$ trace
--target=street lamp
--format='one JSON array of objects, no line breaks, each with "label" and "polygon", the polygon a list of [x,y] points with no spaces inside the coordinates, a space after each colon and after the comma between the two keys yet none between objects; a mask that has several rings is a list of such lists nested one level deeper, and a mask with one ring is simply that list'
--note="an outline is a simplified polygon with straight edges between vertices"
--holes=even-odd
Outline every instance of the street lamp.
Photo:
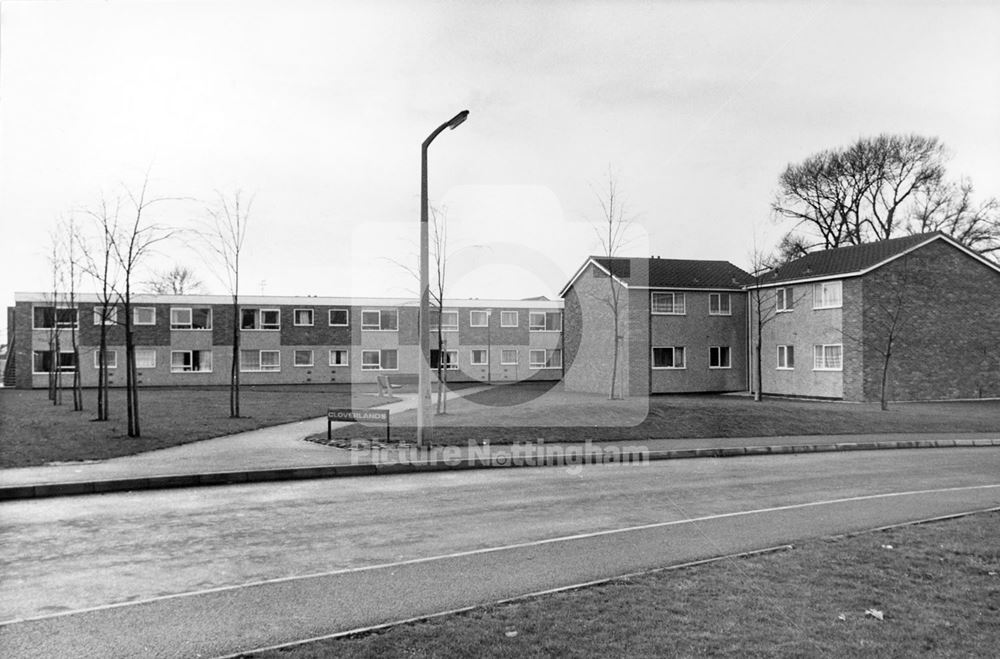
[{"label": "street lamp", "polygon": [[469,110],[464,110],[435,129],[422,143],[421,156],[421,207],[420,230],[420,304],[418,325],[420,340],[420,351],[421,355],[418,374],[417,445],[423,446],[426,420],[425,416],[427,403],[429,399],[429,354],[430,350],[429,321],[429,248],[428,225],[429,214],[428,209],[428,175],[427,156],[428,148],[435,138],[446,128],[453,130],[466,120],[469,114]]}]

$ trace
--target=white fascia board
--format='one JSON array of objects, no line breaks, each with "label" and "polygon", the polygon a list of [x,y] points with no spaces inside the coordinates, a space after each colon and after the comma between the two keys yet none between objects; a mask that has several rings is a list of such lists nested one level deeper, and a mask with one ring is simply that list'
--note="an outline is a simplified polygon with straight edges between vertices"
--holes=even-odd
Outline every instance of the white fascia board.
[{"label": "white fascia board", "polygon": [[[593,257],[590,257],[577,271],[565,286],[559,291],[559,297],[563,298],[571,287],[574,285],[577,280],[586,270],[588,266],[592,265],[598,269],[606,275],[611,276],[613,280],[626,289],[630,288],[628,284],[616,276],[612,275],[610,271],[597,262]],[[632,288],[639,288],[633,286]]]}]

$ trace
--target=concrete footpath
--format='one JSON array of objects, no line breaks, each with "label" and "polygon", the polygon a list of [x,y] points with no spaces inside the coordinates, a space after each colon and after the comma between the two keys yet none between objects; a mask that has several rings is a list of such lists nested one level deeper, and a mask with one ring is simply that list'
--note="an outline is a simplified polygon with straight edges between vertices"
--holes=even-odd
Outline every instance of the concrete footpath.
[{"label": "concrete footpath", "polygon": [[[236,434],[115,459],[0,470],[0,500],[18,499],[227,484],[478,468],[562,466],[654,460],[903,448],[1000,447],[1000,433],[961,433],[794,436],[751,438],[646,439],[579,443],[538,443],[488,446],[478,445],[421,448],[391,445],[357,449],[338,448],[307,441],[305,437],[325,432],[328,420],[324,417]],[[415,408],[416,394],[401,394],[397,402],[372,408],[399,412]],[[451,394],[464,395],[471,389]]]}]

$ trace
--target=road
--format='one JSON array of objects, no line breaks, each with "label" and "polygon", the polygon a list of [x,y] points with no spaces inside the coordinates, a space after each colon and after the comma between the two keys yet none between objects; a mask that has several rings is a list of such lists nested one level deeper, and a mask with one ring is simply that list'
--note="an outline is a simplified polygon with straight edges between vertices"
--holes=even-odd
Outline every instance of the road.
[{"label": "road", "polygon": [[936,515],[1000,506],[1000,450],[984,448],[842,453],[654,462],[648,465],[470,471],[193,489],[15,502],[0,504],[0,651],[4,657],[214,656],[437,612],[681,562]]}]

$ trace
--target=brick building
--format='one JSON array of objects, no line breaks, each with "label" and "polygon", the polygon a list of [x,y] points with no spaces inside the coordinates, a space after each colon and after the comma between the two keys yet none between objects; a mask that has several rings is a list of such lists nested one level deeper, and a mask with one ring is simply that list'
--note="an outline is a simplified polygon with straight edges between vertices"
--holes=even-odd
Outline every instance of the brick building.
[{"label": "brick building", "polygon": [[[890,352],[886,381],[888,400],[916,400],[1000,397],[1000,268],[941,233],[931,233],[812,253],[769,272],[749,288],[751,299],[759,291],[764,322],[762,333],[762,391],[766,394],[793,395],[861,401],[879,401],[886,350]],[[751,304],[751,345],[756,337],[756,304]]]},{"label": "brick building", "polygon": [[747,387],[747,296],[744,288],[751,276],[730,262],[627,257],[614,258],[590,257],[562,290],[566,317],[565,335],[566,371],[564,378],[567,390],[609,393],[611,364],[613,360],[614,315],[610,303],[613,285],[619,296],[619,332],[621,343],[618,376],[624,396],[639,396],[649,394],[744,391]]},{"label": "brick building", "polygon": [[[183,295],[139,295],[132,304],[138,380],[143,386],[216,385],[228,384],[232,351],[233,322],[240,323],[240,381],[247,384],[355,383],[374,382],[378,375],[416,375],[419,361],[418,302],[405,299],[242,296],[237,319],[227,296]],[[562,375],[562,300],[449,300],[440,319],[435,309],[431,321],[433,366],[441,358],[436,347],[439,321],[445,341],[444,361],[450,381],[508,382],[526,380],[559,380]],[[47,387],[49,370],[55,368],[69,385],[73,366],[71,331],[75,327],[79,348],[83,386],[97,386],[100,325],[107,322],[107,361],[112,385],[125,385],[124,319],[121,308],[112,309],[105,320],[96,297],[81,296],[75,307],[51,302],[52,295],[25,293],[16,295],[14,307],[8,309],[8,342],[12,349],[4,379],[17,388]],[[52,349],[54,333],[59,337],[59,354]]]}]

